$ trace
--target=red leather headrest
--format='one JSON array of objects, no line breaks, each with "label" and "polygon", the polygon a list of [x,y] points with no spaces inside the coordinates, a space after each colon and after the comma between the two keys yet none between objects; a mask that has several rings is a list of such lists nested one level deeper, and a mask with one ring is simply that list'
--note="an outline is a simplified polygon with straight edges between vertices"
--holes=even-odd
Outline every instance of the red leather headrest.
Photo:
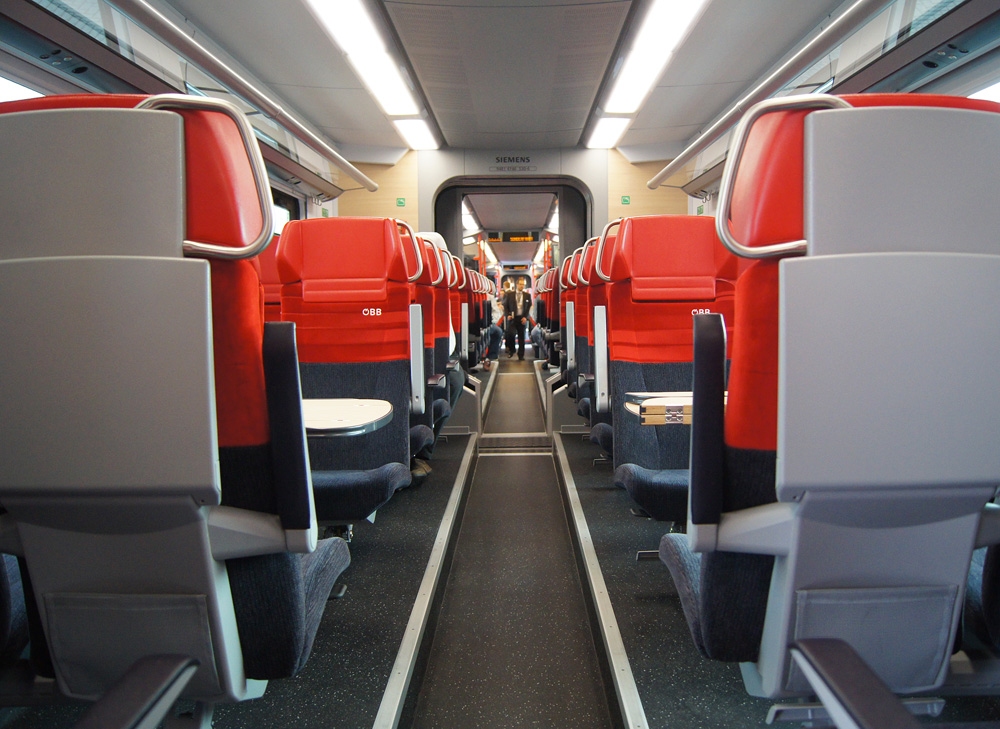
[{"label": "red leather headrest", "polygon": [[279,277],[277,268],[276,257],[279,241],[279,236],[275,235],[267,246],[255,259],[258,263],[258,267],[261,283],[266,286],[271,285],[280,285],[281,282]]},{"label": "red leather headrest", "polygon": [[386,281],[407,282],[407,277],[401,238],[395,221],[387,218],[366,218],[337,217],[290,221],[284,228],[277,256],[278,276],[284,285],[302,281],[303,301],[324,302],[344,302],[377,300],[386,297]]},{"label": "red leather headrest", "polygon": [[735,281],[742,270],[741,264],[750,259],[744,259],[737,256],[728,250],[717,238],[717,244],[714,249],[716,265],[716,275],[718,279]]},{"label": "red leather headrest", "polygon": [[[187,219],[186,237],[190,240],[240,248],[253,241],[260,232],[262,221],[252,170],[238,128],[233,120],[224,114],[210,111],[176,111],[184,117]],[[43,97],[0,104],[0,113],[77,108],[131,108],[149,97],[142,95],[112,95],[83,94]]]},{"label": "red leather headrest", "polygon": [[[755,247],[803,238],[803,162],[804,118],[809,110],[773,112],[760,118],[753,126],[749,134],[733,190],[730,226],[735,238],[746,246]],[[853,106],[927,106],[1000,112],[1000,104],[960,97],[923,94],[861,94],[841,96]]]},{"label": "red leather headrest", "polygon": [[716,298],[716,248],[719,244],[715,232],[713,218],[701,216],[661,215],[626,218],[622,223],[618,233],[618,241],[612,257],[610,275],[612,282],[631,279],[632,300],[703,300]]}]

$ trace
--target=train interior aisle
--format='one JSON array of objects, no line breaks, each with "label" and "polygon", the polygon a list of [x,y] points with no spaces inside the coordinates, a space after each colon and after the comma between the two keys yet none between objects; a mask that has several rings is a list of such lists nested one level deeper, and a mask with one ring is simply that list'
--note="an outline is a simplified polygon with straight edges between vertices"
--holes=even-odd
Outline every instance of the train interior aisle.
[{"label": "train interior aisle", "polygon": [[0,0],[0,404],[0,729],[522,729],[723,729],[774,724],[817,729],[1000,728],[1000,318],[1000,1],[977,0]]},{"label": "train interior aisle", "polygon": [[577,571],[551,452],[488,446],[484,443],[491,433],[513,434],[536,424],[541,431],[541,410],[529,360],[500,359],[499,380],[486,420],[486,431],[464,510],[449,575],[414,712],[413,727],[609,726],[611,718],[581,582]]}]

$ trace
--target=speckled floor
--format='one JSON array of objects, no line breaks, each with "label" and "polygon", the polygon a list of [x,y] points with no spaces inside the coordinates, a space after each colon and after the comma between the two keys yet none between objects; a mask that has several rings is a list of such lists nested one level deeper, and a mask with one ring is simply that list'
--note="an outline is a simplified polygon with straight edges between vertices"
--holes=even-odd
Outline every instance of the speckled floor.
[{"label": "speckled floor", "polygon": [[610,727],[610,718],[589,621],[550,455],[480,457],[469,496],[413,725],[420,728]]},{"label": "speckled floor", "polygon": [[496,383],[484,427],[484,433],[516,433],[545,431],[534,373],[533,361],[529,353],[523,361],[501,355]]}]

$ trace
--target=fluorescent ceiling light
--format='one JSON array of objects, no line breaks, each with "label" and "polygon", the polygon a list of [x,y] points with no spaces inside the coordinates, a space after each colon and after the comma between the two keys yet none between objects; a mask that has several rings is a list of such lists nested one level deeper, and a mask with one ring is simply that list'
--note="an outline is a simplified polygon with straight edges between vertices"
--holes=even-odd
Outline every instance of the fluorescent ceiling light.
[{"label": "fluorescent ceiling light", "polygon": [[1000,82],[998,82],[969,96],[969,98],[974,99],[993,101],[1000,102]]},{"label": "fluorescent ceiling light", "polygon": [[487,258],[490,262],[494,264],[498,264],[498,260],[490,245],[488,244],[484,247]]},{"label": "fluorescent ceiling light", "polygon": [[616,145],[632,120],[626,117],[604,117],[598,120],[586,146],[592,149],[610,149]]},{"label": "fluorescent ceiling light", "polygon": [[428,124],[422,119],[408,119],[406,120],[395,120],[393,123],[410,148],[417,150],[431,150],[438,149],[439,146],[432,133]]},{"label": "fluorescent ceiling light", "polygon": [[0,77],[0,102],[20,100],[41,97],[41,94],[21,85],[7,79]]},{"label": "fluorescent ceiling light", "polygon": [[614,83],[612,90],[604,107],[606,112],[631,114],[637,111],[653,86],[659,80],[670,57],[683,40],[699,16],[707,0],[655,0],[647,13]]},{"label": "fluorescent ceiling light", "polygon": [[306,0],[316,17],[347,57],[353,67],[386,114],[392,116],[411,115],[419,113],[419,108],[401,73],[399,66],[388,52],[380,34],[361,0]]},{"label": "fluorescent ceiling light", "polygon": [[545,250],[545,243],[540,243],[533,259],[533,263],[537,264],[541,264],[544,258]]}]

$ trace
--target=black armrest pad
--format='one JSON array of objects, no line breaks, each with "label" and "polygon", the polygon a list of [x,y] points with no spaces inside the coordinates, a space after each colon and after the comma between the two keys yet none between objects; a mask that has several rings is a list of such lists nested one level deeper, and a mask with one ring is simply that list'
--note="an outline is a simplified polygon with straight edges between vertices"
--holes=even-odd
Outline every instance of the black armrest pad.
[{"label": "black armrest pad", "polygon": [[310,529],[311,518],[308,472],[309,463],[306,450],[302,412],[301,393],[295,335],[295,325],[291,322],[267,322],[264,327],[263,346],[263,360],[269,416],[276,505],[284,530]]},{"label": "black armrest pad", "polygon": [[74,729],[133,729],[140,726],[156,726],[172,707],[181,691],[194,676],[198,663],[192,657],[177,655],[153,655],[139,659],[128,670],[97,702],[90,706],[82,718],[74,725]]},{"label": "black armrest pad", "polygon": [[458,369],[460,366],[460,359],[448,359],[446,366],[447,369],[452,370]]},{"label": "black armrest pad", "polygon": [[723,489],[725,448],[724,444],[726,335],[722,314],[700,314],[693,317],[694,337],[694,363],[690,472],[690,489],[689,494],[691,519],[694,524],[719,524],[723,506]]},{"label": "black armrest pad", "polygon": [[432,374],[427,377],[427,386],[431,388],[443,388],[446,384],[446,376],[443,374]]},{"label": "black armrest pad", "polygon": [[799,640],[793,646],[817,673],[825,686],[831,691],[840,706],[854,721],[860,729],[918,729],[920,723],[909,713],[896,696],[854,650],[850,645],[839,639],[813,638]]},{"label": "black armrest pad", "polygon": [[595,374],[591,373],[584,373],[581,377],[584,382],[595,382],[596,378]]}]

